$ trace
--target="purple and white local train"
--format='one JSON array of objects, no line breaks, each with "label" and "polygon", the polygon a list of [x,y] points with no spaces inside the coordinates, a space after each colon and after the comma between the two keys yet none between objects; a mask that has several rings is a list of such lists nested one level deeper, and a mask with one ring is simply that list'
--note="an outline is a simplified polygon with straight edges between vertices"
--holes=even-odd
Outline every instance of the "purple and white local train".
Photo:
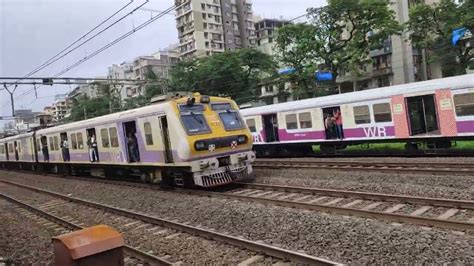
[{"label": "purple and white local train", "polygon": [[88,174],[104,177],[116,177],[121,174],[130,174],[140,176],[143,180],[151,182],[161,182],[169,185],[211,187],[230,183],[252,174],[252,163],[255,158],[252,148],[252,137],[241,117],[234,101],[226,98],[203,96],[196,94],[188,97],[179,97],[163,102],[140,108],[86,120],[38,130],[33,132],[0,139],[0,168],[9,168],[62,173]]},{"label": "purple and white local train", "polygon": [[376,142],[406,142],[409,149],[416,149],[419,143],[427,143],[442,148],[450,147],[452,140],[474,139],[474,73],[460,76],[433,80],[373,89],[264,106],[240,110],[253,136],[254,142],[254,149],[260,156],[297,154],[302,155],[307,155],[312,152],[312,145],[320,145],[322,151],[329,153],[349,145]]}]

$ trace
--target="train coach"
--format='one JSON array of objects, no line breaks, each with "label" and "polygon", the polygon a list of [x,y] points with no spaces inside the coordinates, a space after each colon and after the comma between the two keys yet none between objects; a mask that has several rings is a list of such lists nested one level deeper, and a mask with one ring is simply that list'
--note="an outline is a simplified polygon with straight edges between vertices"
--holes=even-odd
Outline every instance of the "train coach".
[{"label": "train coach", "polygon": [[209,187],[230,183],[248,176],[252,174],[252,163],[255,158],[252,148],[252,136],[241,117],[237,106],[234,101],[226,98],[203,96],[196,94],[190,96],[182,96],[176,95],[171,99],[145,107],[39,130],[25,134],[0,139],[0,167],[9,168],[82,175],[90,175],[108,178],[120,176],[136,176],[147,182],[160,182],[167,185]]},{"label": "train coach", "polygon": [[466,75],[367,90],[251,108],[240,110],[253,136],[254,146],[257,156],[274,156],[309,155],[313,153],[313,145],[320,145],[321,151],[330,154],[351,145],[369,143],[404,142],[406,150],[415,151],[421,146],[433,149],[445,149],[450,147],[453,140],[474,140],[474,73]]}]

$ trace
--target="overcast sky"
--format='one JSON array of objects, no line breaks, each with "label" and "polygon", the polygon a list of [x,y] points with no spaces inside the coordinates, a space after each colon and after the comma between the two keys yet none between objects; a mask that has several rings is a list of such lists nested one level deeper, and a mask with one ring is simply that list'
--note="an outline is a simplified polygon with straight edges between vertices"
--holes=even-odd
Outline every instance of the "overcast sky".
[{"label": "overcast sky", "polygon": [[[0,0],[0,76],[23,76],[42,64],[126,4],[132,0]],[[134,57],[151,54],[172,44],[178,42],[174,16],[168,14],[102,53],[63,75],[63,77],[87,77],[106,76],[108,66],[126,61],[131,61]],[[151,11],[137,11],[99,36],[62,59],[34,75],[40,77],[53,75],[117,38],[151,17]],[[308,7],[316,7],[324,4],[326,0],[253,0],[253,10],[256,15],[269,18],[282,18],[290,19],[303,14]],[[15,94],[16,109],[32,109],[40,112],[44,106],[51,104],[56,94],[67,93],[71,88],[67,86],[52,86],[38,88],[38,100],[32,93],[19,97],[25,92],[32,89],[32,86],[19,86]],[[0,115],[9,116],[11,112],[9,96],[5,91],[0,91]],[[173,5],[174,1],[170,0],[151,0],[143,8],[163,10]],[[134,0],[128,8],[113,19],[118,19],[146,0]]]}]

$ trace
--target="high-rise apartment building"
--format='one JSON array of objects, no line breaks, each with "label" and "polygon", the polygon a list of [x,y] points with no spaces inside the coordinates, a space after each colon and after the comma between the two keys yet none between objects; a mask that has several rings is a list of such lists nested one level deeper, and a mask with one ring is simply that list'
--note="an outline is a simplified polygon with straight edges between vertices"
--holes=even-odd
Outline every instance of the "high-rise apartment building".
[{"label": "high-rise apartment building", "polygon": [[230,50],[249,47],[254,47],[256,43],[256,37],[253,18],[252,5],[252,0],[175,0],[176,10],[176,25],[178,32],[180,58],[184,59],[189,58],[206,56]]},{"label": "high-rise apartment building", "polygon": [[[433,61],[425,65],[423,63],[423,56],[421,52],[413,47],[409,34],[405,31],[403,34],[390,36],[384,43],[381,49],[371,51],[372,64],[367,65],[357,76],[350,72],[342,70],[337,80],[342,92],[356,90],[402,84],[428,79],[442,78],[441,67],[439,62]],[[441,0],[397,0],[390,3],[390,7],[395,13],[397,21],[401,24],[406,23],[409,19],[409,14],[410,8],[419,3],[434,4]]]}]

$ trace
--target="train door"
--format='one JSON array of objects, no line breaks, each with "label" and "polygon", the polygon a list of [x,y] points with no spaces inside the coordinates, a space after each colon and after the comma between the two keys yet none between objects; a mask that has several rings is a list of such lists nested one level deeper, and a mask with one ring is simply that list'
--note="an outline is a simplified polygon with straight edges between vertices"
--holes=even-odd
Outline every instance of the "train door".
[{"label": "train door", "polygon": [[326,140],[327,139],[336,139],[340,138],[341,139],[344,137],[343,134],[342,117],[340,117],[341,115],[340,106],[334,106],[332,107],[322,108],[323,116],[323,120],[325,131]]},{"label": "train door", "polygon": [[14,141],[14,148],[15,160],[18,161],[19,161],[19,147],[18,147],[19,145],[17,141]]},{"label": "train door", "polygon": [[97,136],[95,128],[88,128],[90,129],[86,129],[87,135],[87,143],[89,151],[89,158],[91,162],[98,162],[100,161],[98,147]]},{"label": "train door", "polygon": [[140,154],[137,136],[137,131],[136,122],[134,121],[130,121],[128,122],[124,122],[123,125],[124,132],[124,136],[126,140],[126,146],[128,162],[140,162]]},{"label": "train door", "polygon": [[66,132],[62,132],[61,134],[60,132],[60,138],[61,142],[60,145],[63,158],[64,161],[70,161],[69,144],[68,137]]},{"label": "train door", "polygon": [[439,128],[436,110],[434,95],[423,95],[425,96],[407,97],[406,99],[409,119],[410,125],[410,135],[412,136],[420,134],[432,133],[437,134],[439,133]]},{"label": "train door", "polygon": [[265,142],[272,142],[279,141],[278,129],[278,125],[277,114],[267,114],[269,115],[264,115],[262,116],[265,139]]},{"label": "train door", "polygon": [[173,157],[171,146],[168,124],[166,116],[161,116],[160,118],[159,116],[160,130],[162,134],[162,137],[164,149],[164,153],[165,163],[172,163],[174,162]]},{"label": "train door", "polygon": [[35,138],[34,135],[33,136],[29,138],[29,144],[31,160],[32,161],[36,162],[37,159],[36,150]]},{"label": "train door", "polygon": [[9,154],[8,145],[6,142],[4,145],[5,148],[6,160],[9,161]]}]

